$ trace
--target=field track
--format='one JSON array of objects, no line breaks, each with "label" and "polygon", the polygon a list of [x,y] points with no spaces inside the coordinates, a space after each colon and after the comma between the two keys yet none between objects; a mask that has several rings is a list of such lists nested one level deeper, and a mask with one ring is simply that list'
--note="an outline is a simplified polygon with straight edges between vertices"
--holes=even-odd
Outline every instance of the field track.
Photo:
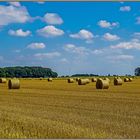
[{"label": "field track", "polygon": [[9,90],[7,84],[0,84],[0,138],[140,138],[140,79],[136,79],[132,82],[125,83],[121,86],[114,86],[112,80],[109,89],[101,90],[97,90],[94,83],[79,86],[76,82],[74,83],[67,83],[67,79],[61,80],[53,80],[53,82],[48,82],[47,80],[31,79],[33,80],[25,79],[20,79],[21,88],[17,90]]}]

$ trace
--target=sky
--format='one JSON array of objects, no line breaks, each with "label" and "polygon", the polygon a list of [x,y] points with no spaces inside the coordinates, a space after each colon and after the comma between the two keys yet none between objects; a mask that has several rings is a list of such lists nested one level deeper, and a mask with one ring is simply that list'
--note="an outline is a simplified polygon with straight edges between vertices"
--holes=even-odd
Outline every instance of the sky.
[{"label": "sky", "polygon": [[60,75],[70,75],[78,73],[83,73],[85,74],[90,73],[102,75],[112,74],[122,75],[129,74],[134,75],[134,69],[140,65],[140,2],[0,2],[0,67],[13,66],[39,66],[48,67],[55,71]]}]

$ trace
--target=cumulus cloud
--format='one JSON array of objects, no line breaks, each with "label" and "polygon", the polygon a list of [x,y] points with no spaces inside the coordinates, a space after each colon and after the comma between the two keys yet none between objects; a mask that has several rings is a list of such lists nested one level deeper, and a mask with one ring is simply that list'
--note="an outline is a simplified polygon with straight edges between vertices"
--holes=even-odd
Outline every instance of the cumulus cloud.
[{"label": "cumulus cloud", "polygon": [[103,50],[96,49],[96,50],[90,52],[93,54],[94,54],[98,55],[103,53]]},{"label": "cumulus cloud", "polygon": [[131,11],[131,7],[129,6],[122,6],[121,8],[120,6],[120,11],[124,12],[128,12]]},{"label": "cumulus cloud", "polygon": [[120,61],[129,61],[134,59],[134,56],[130,55],[129,55],[121,54],[123,55],[110,56],[107,58],[113,62]]},{"label": "cumulus cloud", "polygon": [[83,29],[78,32],[79,33],[74,34],[70,34],[70,37],[73,38],[82,39],[87,40],[91,40],[94,36],[90,31]]},{"label": "cumulus cloud", "polygon": [[104,39],[108,41],[115,41],[120,39],[121,38],[116,35],[115,35],[109,33],[105,33],[103,36]]},{"label": "cumulus cloud", "polygon": [[55,13],[46,13],[44,17],[45,22],[49,24],[62,24],[63,22],[62,18],[57,14]]},{"label": "cumulus cloud", "polygon": [[46,47],[44,43],[32,43],[28,45],[27,48],[34,49],[44,49]]},{"label": "cumulus cloud", "polygon": [[76,54],[79,55],[87,55],[92,54],[90,55],[94,54],[92,55],[98,55],[103,54],[109,51],[106,49],[94,49],[96,50],[87,48],[86,47],[78,46],[74,44],[66,44],[63,48],[64,50],[70,53]]},{"label": "cumulus cloud", "polygon": [[40,34],[39,35],[46,37],[51,37],[62,36],[64,33],[64,31],[55,27],[51,25],[52,26],[46,26],[43,28],[36,31]]},{"label": "cumulus cloud", "polygon": [[140,41],[137,39],[133,39],[133,40],[126,42],[121,42],[116,45],[109,46],[112,48],[115,49],[128,49],[126,50],[131,49],[136,49],[140,50]]},{"label": "cumulus cloud", "polygon": [[40,4],[44,4],[46,2],[42,1],[38,1],[37,3]]},{"label": "cumulus cloud", "polygon": [[21,7],[20,2],[9,2],[9,4],[15,6],[16,7],[20,7],[20,5]]},{"label": "cumulus cloud", "polygon": [[64,46],[64,50],[70,53],[73,53],[81,55],[88,55],[90,52],[90,50],[84,47],[80,47],[73,44],[67,44]]},{"label": "cumulus cloud", "polygon": [[105,60],[112,63],[113,61],[113,63],[120,62],[118,63],[122,62],[121,63],[125,61],[133,60],[134,58],[134,56],[132,55],[124,54],[122,50],[120,49],[115,49],[108,47],[107,48],[99,49],[92,51],[92,54],[95,54],[100,55],[100,58],[104,58],[104,60]]},{"label": "cumulus cloud", "polygon": [[24,23],[30,20],[30,16],[27,10],[24,6],[16,7],[12,5],[8,6],[2,6],[1,4],[0,9],[0,26],[7,25],[13,23]]},{"label": "cumulus cloud", "polygon": [[29,30],[25,31],[21,30],[23,29],[20,29],[16,30],[9,30],[8,33],[10,35],[16,36],[23,37],[29,36],[31,33]]},{"label": "cumulus cloud", "polygon": [[61,60],[60,58],[60,62],[64,63],[68,63],[69,62],[66,58],[62,58]]},{"label": "cumulus cloud", "polygon": [[98,23],[98,25],[102,28],[110,28],[110,29],[114,27],[116,27],[120,24],[117,22],[112,22],[112,23],[105,20],[100,20]]},{"label": "cumulus cloud", "polygon": [[50,59],[61,56],[62,55],[58,52],[50,52],[48,53],[38,53],[34,55],[36,58],[41,60],[44,59],[49,58]]}]

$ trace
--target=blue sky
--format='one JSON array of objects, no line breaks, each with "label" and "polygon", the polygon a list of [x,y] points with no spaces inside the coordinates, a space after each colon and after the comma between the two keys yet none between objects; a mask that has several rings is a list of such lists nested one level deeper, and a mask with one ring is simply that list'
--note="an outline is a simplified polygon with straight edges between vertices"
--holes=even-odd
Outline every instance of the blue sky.
[{"label": "blue sky", "polygon": [[91,73],[103,75],[106,74],[117,74],[121,75],[128,74],[134,74],[134,69],[140,65],[140,2],[19,2],[0,2],[0,43],[1,41],[0,50],[0,67],[11,66],[39,66],[50,67],[60,75],[69,75],[77,73]]}]

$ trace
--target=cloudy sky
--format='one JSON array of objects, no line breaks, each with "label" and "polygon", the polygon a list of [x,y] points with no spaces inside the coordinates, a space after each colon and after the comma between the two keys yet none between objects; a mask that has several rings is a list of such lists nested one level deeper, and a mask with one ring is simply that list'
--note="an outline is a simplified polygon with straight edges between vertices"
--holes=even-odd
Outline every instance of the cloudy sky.
[{"label": "cloudy sky", "polygon": [[103,75],[106,74],[133,74],[136,67],[140,65],[140,2],[44,2],[0,2],[0,67],[11,66],[39,66],[50,67],[60,75],[80,73],[91,73]]}]

